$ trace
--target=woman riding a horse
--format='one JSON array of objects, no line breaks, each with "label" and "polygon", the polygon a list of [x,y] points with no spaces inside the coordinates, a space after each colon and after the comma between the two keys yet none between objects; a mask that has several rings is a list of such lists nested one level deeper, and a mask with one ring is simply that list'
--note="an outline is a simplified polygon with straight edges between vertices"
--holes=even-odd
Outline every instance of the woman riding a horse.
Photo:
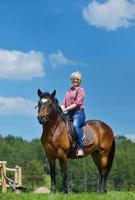
[{"label": "woman riding a horse", "polygon": [[[63,177],[62,186],[62,191],[66,193],[68,192],[67,173],[67,158],[78,158],[78,155],[76,153],[78,147],[73,147],[74,139],[69,133],[71,129],[67,120],[63,115],[57,99],[55,97],[56,93],[55,89],[51,94],[49,93],[43,92],[38,88],[39,103],[38,101],[38,120],[41,125],[43,129],[42,134],[41,141],[44,148],[50,165],[51,187],[51,191],[56,192],[56,173],[55,169],[56,159],[58,159],[60,163],[61,169],[62,179]],[[106,180],[111,168],[114,156],[115,150],[115,144],[113,132],[109,126],[103,122],[98,120],[90,120],[85,122],[85,124],[82,128],[87,136],[88,140],[83,141],[83,148],[84,156],[91,154],[92,158],[98,169],[100,175],[99,184],[99,192],[107,192],[106,185]],[[76,108],[76,103],[70,106]],[[84,122],[84,117],[80,124]]]}]

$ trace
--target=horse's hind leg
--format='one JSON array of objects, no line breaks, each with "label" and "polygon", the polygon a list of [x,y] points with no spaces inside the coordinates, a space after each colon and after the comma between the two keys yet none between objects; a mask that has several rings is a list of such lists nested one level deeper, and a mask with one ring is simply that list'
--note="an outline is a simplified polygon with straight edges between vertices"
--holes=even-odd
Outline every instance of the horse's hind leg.
[{"label": "horse's hind leg", "polygon": [[103,152],[102,153],[98,151],[96,151],[92,153],[92,155],[94,162],[96,165],[99,171],[100,178],[99,179],[99,192],[103,192],[101,193],[107,192],[106,184],[106,180],[109,172],[108,165],[108,154]]}]

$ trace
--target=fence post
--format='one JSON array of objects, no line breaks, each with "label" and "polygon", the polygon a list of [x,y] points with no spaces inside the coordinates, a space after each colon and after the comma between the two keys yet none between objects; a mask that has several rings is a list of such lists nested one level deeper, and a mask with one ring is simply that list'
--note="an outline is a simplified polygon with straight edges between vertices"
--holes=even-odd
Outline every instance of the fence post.
[{"label": "fence post", "polygon": [[18,169],[18,165],[16,165],[15,170],[13,173],[13,179],[16,186],[18,183],[18,171],[17,173]]},{"label": "fence post", "polygon": [[5,176],[6,178],[6,166],[7,162],[6,161],[2,161],[1,164],[1,180],[2,188],[2,192],[7,192],[7,186]]},{"label": "fence post", "polygon": [[22,173],[21,166],[20,168],[17,164],[15,168],[16,170],[16,182],[17,186],[22,186]]}]

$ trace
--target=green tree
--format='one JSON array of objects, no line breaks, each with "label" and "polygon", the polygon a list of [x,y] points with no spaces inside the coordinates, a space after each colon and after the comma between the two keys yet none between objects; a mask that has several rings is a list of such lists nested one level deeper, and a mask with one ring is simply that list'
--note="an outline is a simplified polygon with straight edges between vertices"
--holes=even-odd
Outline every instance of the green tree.
[{"label": "green tree", "polygon": [[45,175],[43,167],[39,162],[35,160],[31,160],[31,161],[28,162],[30,163],[27,163],[25,170],[24,182],[27,187],[28,185],[29,190],[34,190],[37,186],[41,186],[41,185],[45,184]]}]

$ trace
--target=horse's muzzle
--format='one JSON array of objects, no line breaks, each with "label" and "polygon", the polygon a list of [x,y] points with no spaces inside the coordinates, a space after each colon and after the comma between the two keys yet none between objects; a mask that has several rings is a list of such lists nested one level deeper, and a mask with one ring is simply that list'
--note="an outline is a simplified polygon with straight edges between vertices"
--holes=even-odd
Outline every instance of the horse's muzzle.
[{"label": "horse's muzzle", "polygon": [[37,116],[38,122],[41,124],[43,124],[47,122],[48,120],[49,122],[49,117],[47,115],[42,117],[41,116]]}]

